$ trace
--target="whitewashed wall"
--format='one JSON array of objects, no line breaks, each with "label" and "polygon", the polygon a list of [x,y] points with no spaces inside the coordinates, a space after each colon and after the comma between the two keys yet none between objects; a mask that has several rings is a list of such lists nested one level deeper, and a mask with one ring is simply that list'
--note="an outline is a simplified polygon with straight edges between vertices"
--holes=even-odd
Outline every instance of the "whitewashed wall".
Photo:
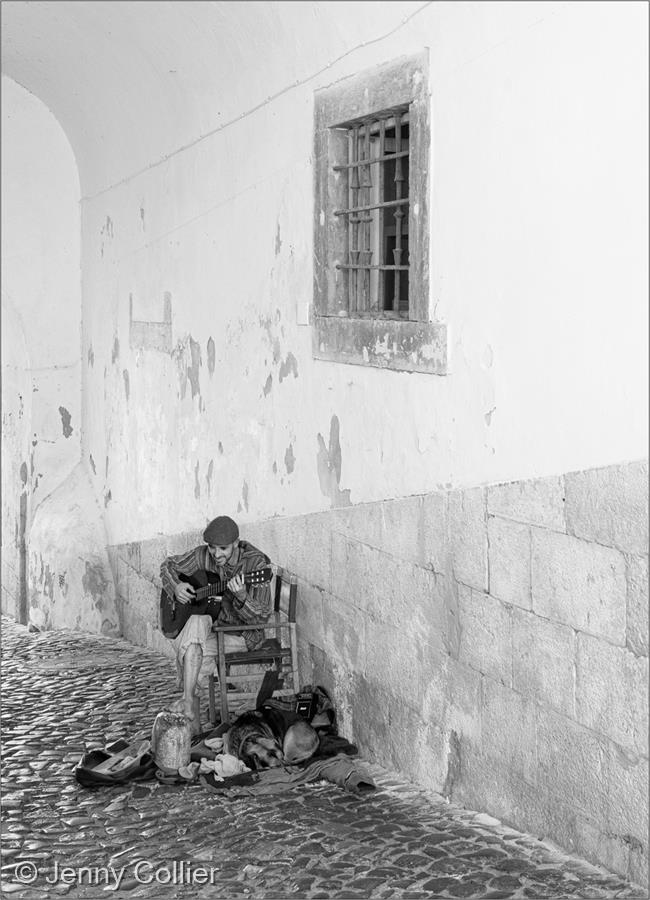
[{"label": "whitewashed wall", "polygon": [[[265,87],[245,75],[234,104],[227,89],[201,129],[215,132],[136,175],[122,158],[127,180],[84,199],[84,459],[92,459],[96,493],[104,503],[111,542],[189,529],[223,509],[247,520],[327,508],[331,500],[319,477],[328,461],[332,416],[340,423],[341,488],[355,503],[442,488],[561,472],[641,457],[646,444],[646,148],[645,9],[635,4],[439,4],[430,5],[403,24],[411,5],[382,4],[382,22],[369,15],[367,4],[319,4],[321,19],[336,16],[342,27],[317,36],[315,25],[293,38],[291,60],[283,68],[252,31],[250,52],[240,45],[241,63],[253,64],[247,52],[259,53],[256,72],[271,64]],[[432,314],[449,325],[451,366],[445,378],[312,361],[309,316],[312,288],[312,99],[314,89],[423,46],[430,47],[432,122]],[[134,319],[161,323],[166,294],[172,310],[164,347],[151,327],[130,338],[129,308]],[[189,144],[198,129],[195,121],[176,142]],[[290,12],[279,3],[283,29],[290,26]]]}]

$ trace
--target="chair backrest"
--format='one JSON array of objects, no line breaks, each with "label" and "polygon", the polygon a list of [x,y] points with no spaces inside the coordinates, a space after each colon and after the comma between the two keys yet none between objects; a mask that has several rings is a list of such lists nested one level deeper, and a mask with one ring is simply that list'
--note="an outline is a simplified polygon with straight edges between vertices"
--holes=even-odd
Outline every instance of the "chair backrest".
[{"label": "chair backrest", "polygon": [[280,615],[291,623],[296,621],[297,577],[284,568],[276,565],[274,568],[274,585],[273,589],[274,605],[274,612]]}]

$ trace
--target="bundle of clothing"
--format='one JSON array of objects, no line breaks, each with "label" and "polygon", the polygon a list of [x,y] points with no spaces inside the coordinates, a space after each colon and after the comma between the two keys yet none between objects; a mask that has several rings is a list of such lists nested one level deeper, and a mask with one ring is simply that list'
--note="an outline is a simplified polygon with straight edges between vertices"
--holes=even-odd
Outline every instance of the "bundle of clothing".
[{"label": "bundle of clothing", "polygon": [[[249,772],[221,778],[213,773],[199,773],[201,782],[213,791],[230,791],[236,787],[241,793],[262,794],[283,792],[300,784],[322,780],[327,780],[355,793],[375,789],[374,782],[364,767],[350,757],[357,756],[357,747],[338,735],[334,708],[326,691],[320,686],[313,689],[313,714],[309,720],[296,711],[294,704],[270,698],[257,703],[257,710],[242,713],[224,734],[224,752],[244,762]],[[301,691],[301,696],[312,691],[309,685]]]},{"label": "bundle of clothing", "polygon": [[190,751],[190,762],[172,771],[163,765],[155,747],[141,735],[129,743],[124,741],[85,753],[73,771],[77,781],[87,787],[143,781],[155,778],[162,784],[177,785],[200,782],[211,790],[251,794],[263,794],[283,792],[301,784],[323,780],[332,782],[351,792],[358,793],[374,789],[375,785],[370,775],[353,757],[357,755],[357,747],[338,735],[335,710],[327,692],[320,686],[303,688],[299,696],[311,696],[308,717],[296,711],[297,704],[264,696],[273,688],[270,681],[257,697],[256,709],[241,713],[230,726],[220,726],[194,739]]}]

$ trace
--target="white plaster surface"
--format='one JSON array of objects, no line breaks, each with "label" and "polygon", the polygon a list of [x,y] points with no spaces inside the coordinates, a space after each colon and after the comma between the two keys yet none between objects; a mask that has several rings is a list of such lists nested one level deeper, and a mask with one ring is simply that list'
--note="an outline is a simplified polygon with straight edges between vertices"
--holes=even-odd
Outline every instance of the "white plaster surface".
[{"label": "white plaster surface", "polygon": [[[341,423],[338,487],[354,504],[454,487],[533,478],[639,458],[647,445],[647,330],[647,8],[641,4],[599,3],[272,3],[259,8],[237,3],[131,4],[127,10],[111,4],[5,3],[5,68],[46,101],[64,126],[79,160],[83,188],[84,361],[84,458],[96,461],[95,492],[105,508],[111,543],[193,528],[223,509],[249,521],[326,509],[333,503],[318,481],[319,433],[328,447],[332,415]],[[309,318],[312,289],[312,103],[314,90],[375,64],[423,49],[429,46],[432,115],[431,316],[449,324],[450,375],[435,377],[313,361]],[[129,306],[137,322],[161,322],[164,294],[171,297],[171,354],[152,349],[129,346]]]},{"label": "white plaster surface", "polygon": [[41,629],[69,628],[114,635],[120,634],[120,623],[115,601],[115,588],[106,548],[106,537],[99,507],[92,493],[89,476],[84,465],[80,462],[68,477],[37,509],[30,534],[29,557],[30,622]]}]

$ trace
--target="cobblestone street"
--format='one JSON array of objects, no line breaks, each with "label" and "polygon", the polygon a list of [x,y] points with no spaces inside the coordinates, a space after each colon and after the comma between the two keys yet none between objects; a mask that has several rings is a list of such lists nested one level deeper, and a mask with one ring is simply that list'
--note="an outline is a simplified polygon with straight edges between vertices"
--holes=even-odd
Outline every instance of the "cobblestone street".
[{"label": "cobblestone street", "polygon": [[2,888],[7,897],[104,897],[116,887],[133,897],[398,898],[646,898],[647,894],[611,874],[554,851],[551,847],[499,825],[495,820],[449,805],[441,798],[415,788],[394,774],[369,765],[378,790],[358,797],[332,784],[304,785],[280,796],[247,797],[213,794],[202,785],[172,786],[154,782],[89,790],[77,784],[71,770],[84,750],[150,728],[163,699],[177,695],[172,664],[154,653],[111,639],[69,632],[33,633],[3,618],[2,742],[3,754],[2,839]]}]

